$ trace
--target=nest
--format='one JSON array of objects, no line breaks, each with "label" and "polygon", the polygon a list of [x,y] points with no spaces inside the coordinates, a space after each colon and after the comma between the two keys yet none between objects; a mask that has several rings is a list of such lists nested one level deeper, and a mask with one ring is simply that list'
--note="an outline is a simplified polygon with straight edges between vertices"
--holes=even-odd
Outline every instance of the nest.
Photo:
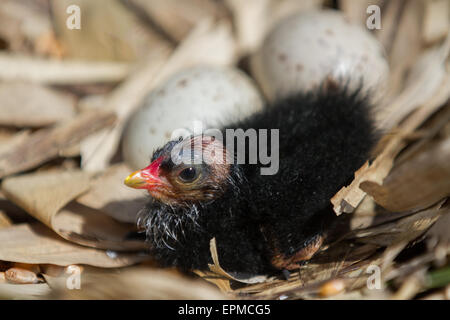
[{"label": "nest", "polygon": [[[385,134],[374,152],[373,159],[358,170],[351,184],[344,187],[330,200],[341,222],[330,236],[331,241],[297,271],[282,277],[250,277],[228,273],[220,267],[215,240],[211,239],[211,253],[214,263],[207,272],[195,271],[191,277],[174,270],[160,269],[145,252],[145,244],[127,236],[135,230],[134,219],[144,200],[137,193],[122,186],[122,180],[129,173],[119,154],[120,138],[126,119],[137,108],[144,95],[177,70],[199,63],[247,66],[247,56],[256,49],[272,25],[292,12],[333,5],[343,11],[352,22],[365,25],[368,1],[234,1],[190,0],[176,1],[106,0],[48,1],[4,0],[0,11],[0,36],[0,108],[0,298],[45,298],[220,299],[224,298],[281,299],[422,299],[450,298],[449,236],[450,216],[450,64],[449,1],[369,1],[381,7],[382,29],[372,31],[386,49],[391,69],[389,89],[377,113],[377,123]],[[66,7],[75,2],[90,14],[83,26],[83,36],[66,28]]]}]

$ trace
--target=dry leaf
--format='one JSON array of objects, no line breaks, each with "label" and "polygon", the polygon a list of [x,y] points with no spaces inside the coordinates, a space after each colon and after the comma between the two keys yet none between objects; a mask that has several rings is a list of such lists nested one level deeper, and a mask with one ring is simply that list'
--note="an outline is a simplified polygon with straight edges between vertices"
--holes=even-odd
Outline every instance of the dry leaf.
[{"label": "dry leaf", "polygon": [[232,0],[227,0],[226,3],[233,14],[234,23],[236,27],[237,37],[240,52],[243,54],[253,51],[261,44],[268,29],[269,23],[268,19],[271,0],[250,0],[246,1]]},{"label": "dry leaf", "polygon": [[[409,0],[405,1],[388,1],[386,10],[391,11],[389,16],[382,11],[381,16],[382,30],[377,31],[379,37],[385,46],[388,54],[388,60],[390,67],[390,76],[388,96],[395,97],[405,88],[403,80],[408,69],[415,65],[417,58],[421,52],[422,46],[422,42],[420,37],[423,12],[423,0]],[[383,30],[384,27],[385,17],[392,21],[387,30]]]},{"label": "dry leaf", "polygon": [[90,94],[83,97],[78,100],[77,109],[81,112],[87,112],[89,111],[101,109],[105,105],[106,99],[106,94],[102,93],[98,93],[100,94]]},{"label": "dry leaf", "polygon": [[136,230],[135,224],[126,224],[118,222],[102,212],[79,204],[75,202],[69,204],[56,214],[54,216],[52,220],[52,227],[58,234],[69,241],[91,247],[111,250],[132,252],[130,251],[143,251],[148,249],[148,245],[144,241],[128,239],[128,236]]},{"label": "dry leaf", "polygon": [[53,222],[52,220],[56,213],[74,198],[88,190],[90,186],[89,182],[90,174],[79,171],[70,171],[66,172],[54,172],[34,173],[5,179],[2,184],[2,192],[6,197],[52,229]]},{"label": "dry leaf", "polygon": [[73,98],[63,95],[37,84],[25,83],[0,83],[0,101],[3,101],[0,105],[0,125],[14,126],[19,127],[38,127],[50,125],[58,122],[72,118],[75,114]]},{"label": "dry leaf", "polygon": [[61,280],[45,277],[54,291],[48,298],[55,299],[131,299],[135,300],[162,299],[187,299],[191,300],[206,299],[224,299],[225,297],[216,289],[200,280],[195,280],[189,279],[176,273],[165,270],[141,267],[134,267],[117,271],[85,270],[82,275],[82,284],[80,290],[67,290],[65,284],[65,277]]},{"label": "dry leaf", "polygon": [[13,148],[5,150],[1,150],[0,157],[0,178],[36,167],[41,164],[58,156],[60,152],[76,144],[81,140],[90,134],[111,125],[116,118],[113,112],[97,111],[82,114],[73,119],[63,123],[53,128],[39,130],[25,138],[20,137],[19,142],[15,141]]},{"label": "dry leaf", "polygon": [[6,284],[0,283],[0,299],[43,299],[51,293],[51,289],[49,287],[46,283],[34,284],[21,284],[23,285],[4,283]]},{"label": "dry leaf", "polygon": [[223,293],[230,293],[234,290],[231,289],[230,280],[221,276],[220,276],[213,272],[194,270],[193,272],[205,280],[213,284],[219,288]]},{"label": "dry leaf", "polygon": [[9,178],[2,183],[2,190],[6,197],[24,209],[36,218],[48,226],[65,239],[81,244],[98,248],[117,250],[135,250],[146,249],[145,243],[138,241],[126,240],[127,235],[135,230],[134,226],[122,224],[99,211],[74,203],[67,205],[70,201],[88,190],[90,186],[90,174],[82,171],[66,171],[64,172],[51,172],[37,173]]},{"label": "dry leaf", "polygon": [[426,43],[432,43],[437,41],[445,37],[449,33],[450,27],[450,2],[446,0],[436,0],[432,1],[427,1],[424,3],[425,7],[423,26],[423,38]]},{"label": "dry leaf", "polygon": [[[405,9],[405,1],[395,1],[383,2],[380,7],[382,20],[381,29],[375,31],[375,36],[385,49],[387,53],[391,53],[394,42],[398,29],[399,24],[401,20],[402,15]],[[351,18],[356,16],[356,19],[361,19],[361,11],[353,12],[351,2],[351,0],[345,0],[348,10],[352,12],[347,15]],[[395,65],[391,65],[391,67],[395,67]]]},{"label": "dry leaf", "polygon": [[320,288],[328,281],[341,278],[345,283],[345,287],[349,290],[357,290],[366,284],[367,274],[365,274],[366,267],[371,264],[375,264],[379,263],[379,258],[373,255],[375,247],[371,245],[357,246],[352,247],[347,244],[334,247],[331,251],[325,250],[306,264],[300,267],[299,271],[291,274],[288,280],[276,279],[270,279],[264,283],[248,286],[234,291],[239,294],[252,294],[252,297],[264,299],[315,299],[319,298]]},{"label": "dry leaf", "polygon": [[129,73],[129,65],[124,63],[110,62],[65,61],[43,59],[0,53],[0,80],[9,81],[24,81],[35,82],[43,84],[56,84],[61,85],[68,84],[73,85],[77,84],[100,83],[114,83],[123,80]]},{"label": "dry leaf", "polygon": [[360,184],[360,188],[372,196],[377,203],[387,209],[394,212],[418,210],[418,209],[425,208],[450,195],[450,138],[436,144],[432,144],[424,151],[395,168],[383,182],[383,186],[371,181],[365,181]]},{"label": "dry leaf", "polygon": [[436,99],[435,95],[447,96],[441,99],[445,102],[448,98],[450,94],[449,83],[449,74],[446,70],[445,66],[445,62],[449,55],[450,49],[450,35],[443,44],[432,49],[425,51],[415,62],[406,80],[405,89],[400,93],[393,100],[388,102],[385,106],[381,106],[380,111],[377,115],[377,122],[382,130],[390,130],[406,117],[409,114],[422,105],[429,104],[431,100]]},{"label": "dry leaf", "polygon": [[[148,28],[134,15],[126,8],[120,0],[51,0],[50,0],[53,25],[59,40],[66,51],[67,56],[73,59],[94,60],[106,61],[110,60],[123,61],[134,61],[146,55],[155,48],[167,46],[167,42],[156,32],[152,28]],[[81,12],[81,30],[71,30],[66,25],[68,17],[66,10],[71,5],[77,5]]]},{"label": "dry leaf", "polygon": [[302,1],[292,0],[247,0],[245,1],[233,0],[224,1],[232,13],[237,35],[238,48],[241,56],[254,52],[261,44],[269,30],[276,24],[284,18],[297,12],[319,8],[322,4],[323,0],[306,0]]},{"label": "dry leaf", "polygon": [[41,34],[49,32],[51,29],[51,24],[46,5],[42,3],[12,0],[2,0],[2,4],[0,8],[0,37],[4,39],[4,41],[8,43],[8,49],[15,52],[28,52],[30,44],[34,42]]},{"label": "dry leaf", "polygon": [[26,263],[33,264],[51,264],[65,266],[75,264],[84,264],[107,268],[121,267],[134,264],[144,260],[148,260],[148,256],[142,254],[120,253],[110,254],[106,251],[95,249],[73,244],[61,238],[49,229],[41,224],[27,225],[29,224],[20,224],[6,228],[0,229],[0,243],[2,243],[2,248],[0,251],[0,260]]},{"label": "dry leaf", "polygon": [[[34,218],[33,218],[25,211],[21,208],[16,205],[12,202],[6,199],[0,188],[0,207],[6,214],[11,220],[14,223],[21,223],[25,222],[34,221]],[[0,265],[1,267],[1,262]]]},{"label": "dry leaf", "polygon": [[130,175],[130,169],[123,164],[119,164],[110,167],[99,177],[94,180],[91,188],[88,192],[77,198],[77,202],[87,206],[101,211],[109,215],[119,221],[133,223],[137,221],[137,213],[145,204],[149,199],[145,191],[141,194],[135,190],[126,187],[123,182],[126,176]]},{"label": "dry leaf", "polygon": [[354,238],[361,242],[375,244],[381,246],[388,246],[400,241],[407,242],[414,240],[426,232],[441,215],[445,214],[450,210],[450,206],[444,205],[444,201],[440,201],[439,203],[428,209],[404,217],[392,222],[390,222],[362,230],[358,230],[352,233],[348,238]]},{"label": "dry leaf", "polygon": [[62,44],[58,40],[55,35],[54,30],[47,32],[43,33],[36,39],[35,44],[35,49],[38,54],[45,56],[49,56],[52,58],[60,59],[65,55],[65,50]]},{"label": "dry leaf", "polygon": [[16,148],[25,142],[28,138],[30,134],[30,130],[23,130],[16,133],[14,133],[10,132],[2,135],[2,137],[0,147],[0,155],[5,153],[11,150]]},{"label": "dry leaf", "polygon": [[450,249],[450,234],[449,230],[450,222],[450,211],[445,214],[441,215],[440,217],[432,227],[428,230],[426,234],[428,238],[429,238],[433,241],[436,241],[437,245],[448,246]]},{"label": "dry leaf", "polygon": [[147,15],[147,19],[151,20],[150,24],[156,25],[159,31],[163,33],[168,38],[174,42],[180,42],[185,38],[198,21],[208,18],[216,19],[224,15],[224,11],[219,2],[207,0],[185,0],[181,1],[175,0],[128,0],[125,4],[135,12],[141,13],[143,10]]},{"label": "dry leaf", "polygon": [[12,223],[8,216],[2,211],[0,209],[0,228],[2,228],[7,227],[12,225]]}]

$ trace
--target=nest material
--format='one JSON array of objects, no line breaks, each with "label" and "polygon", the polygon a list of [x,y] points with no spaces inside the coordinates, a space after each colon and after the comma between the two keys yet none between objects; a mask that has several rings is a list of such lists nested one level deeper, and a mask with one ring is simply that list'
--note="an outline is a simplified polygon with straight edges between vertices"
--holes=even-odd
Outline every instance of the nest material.
[{"label": "nest material", "polygon": [[[390,89],[377,111],[378,126],[386,133],[374,153],[374,159],[356,172],[354,181],[339,191],[331,200],[341,223],[330,236],[329,244],[297,271],[283,278],[254,277],[232,274],[221,268],[214,239],[210,243],[214,263],[208,272],[197,271],[193,280],[173,270],[159,270],[143,251],[142,243],[127,236],[135,230],[134,219],[143,198],[120,185],[128,170],[117,155],[121,133],[126,119],[138,106],[143,96],[173,72],[197,63],[246,66],[244,56],[256,49],[271,26],[290,13],[330,5],[325,1],[239,1],[183,0],[181,7],[179,1],[109,1],[75,1],[92,17],[83,27],[83,38],[67,29],[65,8],[74,1],[42,1],[32,6],[25,0],[5,0],[0,9],[0,33],[0,45],[9,49],[0,55],[0,123],[0,298],[163,298],[167,299],[204,298],[308,299],[312,298],[369,299],[449,298],[450,269],[448,258],[450,251],[450,120],[449,4],[447,0],[427,1],[375,1],[381,8],[383,30],[373,31],[386,49],[391,69]],[[341,0],[337,5],[351,21],[365,25],[367,3]],[[67,277],[81,273],[82,290],[66,290]],[[112,32],[115,36],[114,41],[103,36]],[[32,33],[23,22],[33,23]],[[123,30],[134,30],[132,38]]]}]

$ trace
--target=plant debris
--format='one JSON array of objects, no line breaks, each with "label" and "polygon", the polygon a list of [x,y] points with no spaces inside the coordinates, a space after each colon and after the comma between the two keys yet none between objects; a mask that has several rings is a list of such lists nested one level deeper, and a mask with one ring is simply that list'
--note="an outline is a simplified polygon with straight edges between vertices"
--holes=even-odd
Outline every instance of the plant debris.
[{"label": "plant debris", "polygon": [[[251,275],[231,273],[221,267],[215,238],[210,243],[212,262],[209,271],[192,270],[191,278],[175,270],[159,268],[147,253],[147,246],[135,224],[137,214],[147,196],[123,187],[123,180],[130,172],[120,155],[120,140],[128,118],[139,106],[145,95],[175,72],[200,63],[220,66],[236,65],[247,72],[249,57],[261,43],[271,26],[293,12],[330,6],[331,1],[261,0],[240,1],[186,0],[180,1],[102,0],[43,0],[29,7],[27,0],[3,0],[0,14],[0,298],[55,299],[416,299],[450,299],[450,61],[449,2],[445,0],[427,1],[334,1],[335,5],[345,14],[350,22],[365,26],[368,4],[380,5],[384,28],[371,31],[384,46],[391,69],[388,90],[374,113],[382,138],[373,155],[355,174],[353,181],[330,199],[339,222],[328,241],[313,258],[291,273],[282,275]],[[82,30],[74,32],[66,27],[66,7],[74,2],[85,12]],[[82,275],[81,290],[67,290],[67,278],[74,273]]]}]

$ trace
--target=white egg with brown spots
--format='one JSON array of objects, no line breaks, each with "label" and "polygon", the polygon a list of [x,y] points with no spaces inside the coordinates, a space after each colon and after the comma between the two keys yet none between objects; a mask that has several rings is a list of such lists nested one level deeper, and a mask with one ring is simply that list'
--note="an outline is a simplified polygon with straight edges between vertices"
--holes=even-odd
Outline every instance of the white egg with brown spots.
[{"label": "white egg with brown spots", "polygon": [[347,84],[352,89],[362,85],[363,91],[372,93],[372,97],[375,101],[386,92],[389,70],[383,47],[370,33],[365,27],[350,23],[341,12],[333,10],[321,10],[304,12],[296,14],[287,18],[275,27],[267,36],[261,48],[254,55],[251,60],[252,73],[268,99],[272,101],[299,91],[306,91],[319,87],[323,82],[325,86],[343,86]]},{"label": "white egg with brown spots", "polygon": [[263,108],[263,100],[260,93],[251,79],[242,72],[234,68],[207,66],[199,66],[178,72],[168,79],[165,84],[149,93],[143,102],[141,107],[130,119],[125,130],[123,140],[123,155],[126,163],[133,169],[139,169],[147,166],[151,156],[155,149],[162,146],[173,137],[175,130],[185,128],[192,131],[195,122],[201,122],[204,128],[220,128],[225,123],[242,119]]}]

